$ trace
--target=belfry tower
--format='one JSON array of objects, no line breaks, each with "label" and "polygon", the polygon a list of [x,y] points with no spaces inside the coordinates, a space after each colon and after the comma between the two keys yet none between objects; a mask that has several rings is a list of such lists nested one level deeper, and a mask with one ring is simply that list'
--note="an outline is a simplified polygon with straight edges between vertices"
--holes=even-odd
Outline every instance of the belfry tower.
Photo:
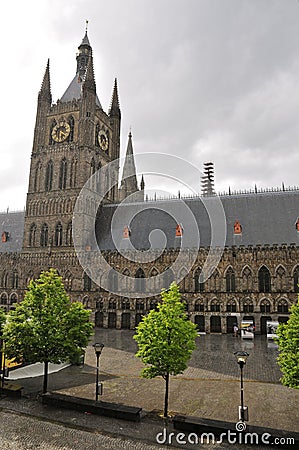
[{"label": "belfry tower", "polygon": [[[66,248],[72,248],[72,215],[77,196],[88,179],[98,169],[112,161],[119,158],[120,146],[120,131],[121,115],[119,103],[117,81],[114,82],[111,104],[108,113],[104,112],[96,92],[96,85],[94,76],[92,48],[89,41],[86,28],[85,35],[78,49],[76,60],[76,74],[60,99],[56,104],[52,103],[50,76],[50,65],[48,61],[38,98],[36,120],[34,134],[26,208],[23,244],[23,250],[38,252]],[[117,201],[117,185],[108,192],[105,201],[110,202]],[[111,175],[118,181],[118,173]]]}]

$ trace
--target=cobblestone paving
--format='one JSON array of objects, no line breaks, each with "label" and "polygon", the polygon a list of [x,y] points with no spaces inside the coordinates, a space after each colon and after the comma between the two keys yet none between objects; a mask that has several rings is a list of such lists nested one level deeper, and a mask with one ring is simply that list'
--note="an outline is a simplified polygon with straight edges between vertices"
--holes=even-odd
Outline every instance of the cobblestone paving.
[{"label": "cobblestone paving", "polygon": [[[160,435],[159,437],[161,445],[152,443],[148,443],[143,440],[131,439],[123,436],[119,437],[101,433],[91,429],[85,430],[75,425],[72,427],[57,423],[44,420],[26,415],[13,413],[12,411],[0,411],[0,444],[2,449],[7,450],[164,450],[168,448],[178,448],[190,450],[201,447],[207,450],[246,450],[246,447],[226,442],[221,443],[206,442],[201,443],[199,436],[199,444],[194,443],[194,434],[189,443],[189,434],[179,436],[179,444],[176,440],[179,432],[173,433],[173,430],[169,430],[164,434],[161,428],[155,427],[155,431],[159,431]],[[250,450],[259,450],[261,447],[254,445],[250,445]],[[269,450],[276,447],[266,446]]]},{"label": "cobblestone paving", "polygon": [[74,450],[100,450],[108,449],[157,450],[165,447],[145,443],[123,438],[113,437],[101,434],[84,431],[79,429],[66,427],[60,424],[43,421],[31,417],[0,411],[0,443],[2,448],[6,450]]},{"label": "cobblestone paving", "polygon": [[[142,407],[148,415],[139,423],[133,423],[70,411],[47,408],[36,401],[37,394],[41,391],[42,377],[17,380],[25,388],[22,400],[11,400],[4,397],[0,402],[0,443],[3,449],[13,450],[46,449],[52,450],[87,449],[128,449],[167,448],[166,445],[156,446],[155,435],[163,430],[163,422],[157,420],[158,412],[162,410],[165,384],[162,379],[145,380],[140,377],[142,363],[135,357],[136,345],[132,338],[133,332],[125,330],[97,330],[92,342],[101,342],[105,344],[100,360],[100,379],[103,383],[104,393],[100,400]],[[257,337],[254,342],[244,342],[231,336],[207,335],[198,337],[197,349],[194,353],[188,368],[181,376],[171,377],[170,388],[170,411],[180,414],[194,415],[201,417],[236,422],[240,393],[239,368],[233,356],[234,350],[245,349],[251,354],[244,370],[245,378],[245,403],[249,408],[249,424],[298,432],[299,416],[298,406],[299,398],[299,391],[287,388],[279,383],[280,373],[276,363],[277,348],[269,346],[263,337]],[[94,399],[95,383],[95,357],[93,347],[89,346],[86,352],[85,365],[81,367],[72,366],[49,376],[49,390],[56,391],[79,397]],[[202,448],[214,450],[232,448],[229,444],[205,444]],[[191,449],[195,446],[185,445],[178,448]],[[13,419],[10,415],[13,411],[17,414]],[[233,445],[234,450],[238,450],[238,445]]]}]

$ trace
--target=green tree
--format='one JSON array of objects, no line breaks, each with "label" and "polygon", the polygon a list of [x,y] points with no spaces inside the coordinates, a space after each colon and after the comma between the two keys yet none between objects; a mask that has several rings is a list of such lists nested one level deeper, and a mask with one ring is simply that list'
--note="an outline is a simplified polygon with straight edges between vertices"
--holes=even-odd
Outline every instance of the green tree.
[{"label": "green tree", "polygon": [[281,380],[283,384],[290,387],[299,389],[299,296],[298,298],[298,302],[291,307],[291,313],[288,322],[285,324],[280,324],[277,331],[278,336],[277,341],[279,349],[278,363],[281,369],[283,376]]},{"label": "green tree", "polygon": [[178,286],[173,282],[167,291],[162,291],[162,301],[158,306],[158,310],[151,310],[148,315],[144,317],[137,327],[134,337],[139,347],[136,356],[140,358],[147,367],[142,370],[141,375],[146,378],[152,378],[160,376],[165,380],[164,418],[168,416],[169,375],[177,375],[183,372],[187,367],[187,362],[191,356],[192,352],[195,348],[195,339],[197,335],[196,326],[188,320],[185,306],[182,302]]},{"label": "green tree", "polygon": [[[6,319],[6,315],[3,308],[0,305],[0,372],[2,371],[3,365],[3,346],[2,335],[3,329]],[[4,380],[4,375],[2,378],[1,385],[3,384]]]},{"label": "green tree", "polygon": [[93,327],[89,320],[90,312],[79,302],[72,303],[66,292],[61,278],[53,268],[46,272],[42,272],[38,279],[30,282],[23,301],[16,306],[15,310],[8,314],[3,334],[5,342],[6,353],[8,357],[14,357],[19,361],[23,359],[27,362],[33,363],[40,362],[44,363],[44,372],[43,393],[47,392],[48,376],[48,364],[71,360],[83,353],[83,349],[87,346],[89,338],[92,333]]}]

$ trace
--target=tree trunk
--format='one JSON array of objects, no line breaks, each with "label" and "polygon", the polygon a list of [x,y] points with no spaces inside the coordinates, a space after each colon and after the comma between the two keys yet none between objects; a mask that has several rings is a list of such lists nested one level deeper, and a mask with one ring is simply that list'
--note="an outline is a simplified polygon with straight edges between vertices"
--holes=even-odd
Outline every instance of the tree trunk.
[{"label": "tree trunk", "polygon": [[166,386],[165,387],[165,392],[164,409],[164,416],[162,417],[167,418],[168,416],[168,403],[169,385],[169,373],[167,373],[165,377]]},{"label": "tree trunk", "polygon": [[48,361],[44,361],[44,372],[43,389],[43,393],[44,395],[47,391],[48,383]]}]

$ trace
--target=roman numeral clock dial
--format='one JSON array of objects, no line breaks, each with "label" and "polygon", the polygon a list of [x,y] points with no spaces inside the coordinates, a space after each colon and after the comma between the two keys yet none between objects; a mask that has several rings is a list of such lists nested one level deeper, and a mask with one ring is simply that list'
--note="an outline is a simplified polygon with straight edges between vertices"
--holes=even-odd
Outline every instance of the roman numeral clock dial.
[{"label": "roman numeral clock dial", "polygon": [[55,126],[52,131],[52,138],[54,141],[59,143],[65,141],[68,137],[70,133],[70,126],[65,120],[61,121],[56,125]]}]

